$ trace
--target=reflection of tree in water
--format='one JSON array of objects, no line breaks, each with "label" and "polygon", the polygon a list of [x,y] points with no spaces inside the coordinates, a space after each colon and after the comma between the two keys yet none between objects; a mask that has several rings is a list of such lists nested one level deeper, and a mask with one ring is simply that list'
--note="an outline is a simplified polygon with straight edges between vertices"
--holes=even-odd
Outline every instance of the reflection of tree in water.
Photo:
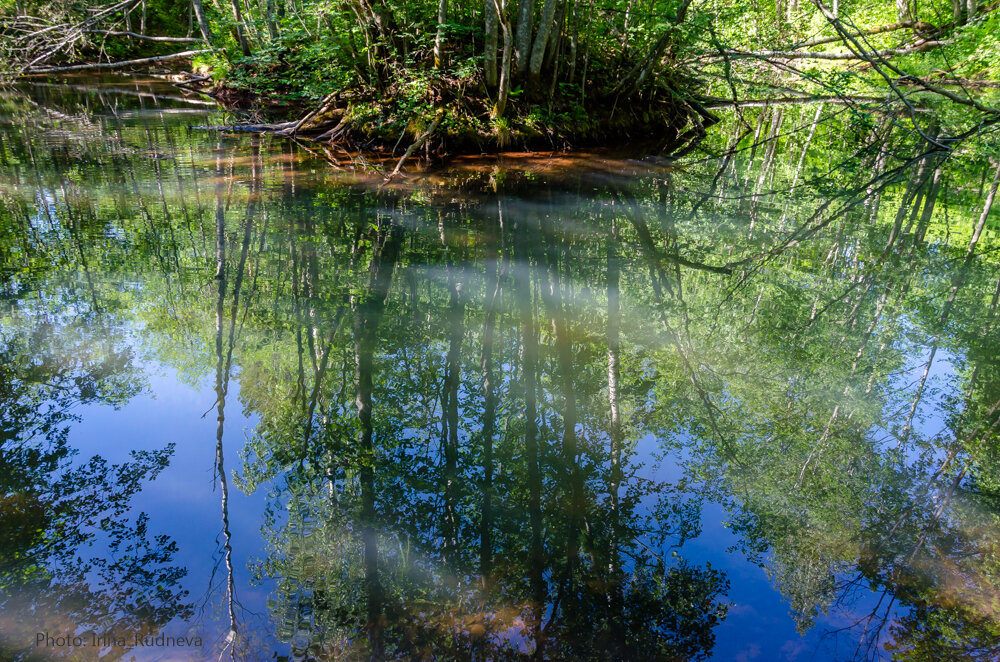
[{"label": "reflection of tree in water", "polygon": [[[917,144],[916,175],[894,199],[879,184],[838,193],[846,211],[818,218],[836,232],[800,247],[783,246],[771,259],[790,254],[785,268],[762,264],[758,285],[737,288],[722,300],[703,296],[704,278],[685,277],[685,296],[659,302],[662,310],[684,324],[683,345],[697,348],[697,362],[678,352],[678,366],[661,365],[653,379],[688,373],[701,406],[687,408],[692,418],[679,422],[673,410],[691,396],[682,389],[665,390],[655,424],[666,439],[693,430],[703,439],[685,470],[728,508],[742,550],[765,567],[790,604],[801,632],[832,610],[848,625],[829,634],[854,639],[844,657],[878,657],[883,647],[898,659],[994,659],[1000,650],[996,600],[999,582],[994,563],[997,525],[995,457],[999,406],[994,349],[998,286],[996,262],[984,231],[1000,170],[992,163],[981,174],[987,191],[949,232],[960,233],[958,240],[925,242],[938,228],[932,221],[932,209],[956,202],[938,199],[942,157]],[[878,155],[874,182],[890,169],[892,159],[910,159],[903,144],[891,159]],[[932,369],[950,362],[956,375],[943,384]],[[873,225],[869,210],[881,204],[890,222]],[[664,202],[663,217],[678,218],[673,202]],[[749,321],[739,328],[726,327],[732,319]],[[665,245],[676,247],[668,227]],[[865,214],[847,213],[864,206]]]},{"label": "reflection of tree in water", "polygon": [[[319,646],[332,640],[360,655],[390,641],[439,650],[487,651],[503,645],[546,656],[694,657],[710,649],[722,576],[682,561],[663,563],[657,555],[698,530],[697,505],[684,500],[699,492],[725,504],[741,550],[765,567],[804,632],[832,609],[844,613],[857,657],[878,656],[882,646],[900,658],[962,657],[989,659],[997,652],[994,573],[996,365],[989,349],[997,307],[995,266],[979,257],[984,214],[975,213],[966,245],[943,255],[920,242],[934,227],[925,213],[935,194],[929,174],[924,196],[906,190],[899,199],[859,187],[903,222],[875,226],[854,200],[828,221],[836,231],[812,244],[783,248],[806,263],[800,270],[755,265],[754,280],[721,294],[724,268],[683,255],[681,237],[696,216],[677,212],[668,181],[646,201],[576,209],[586,227],[556,232],[544,218],[545,205],[518,203],[493,217],[477,206],[410,220],[389,293],[378,291],[379,311],[355,306],[355,328],[377,329],[377,351],[368,358],[330,326],[311,335],[332,338],[327,355],[342,362],[311,409],[281,410],[285,427],[297,419],[316,426],[309,445],[279,443],[274,426],[255,440],[258,461],[280,471],[280,448],[303,448],[298,469],[286,479],[293,515],[265,565],[267,575],[297,577],[282,592],[287,636]],[[687,455],[684,490],[642,483],[628,463],[637,435],[651,431]],[[381,247],[396,230],[356,231],[346,222],[337,232],[356,239],[333,259],[343,273],[356,273],[366,250],[383,271]],[[926,374],[935,345],[963,355],[954,387],[933,386]],[[371,538],[360,510],[367,493],[360,476],[373,461],[378,536]],[[374,389],[357,402],[371,409],[373,446],[363,428],[356,446],[351,395],[369,381]],[[482,242],[464,242],[461,217],[476,217]],[[946,429],[928,432],[915,420],[937,410]],[[322,558],[341,559],[331,591]],[[377,574],[359,560],[377,544]],[[332,293],[315,317],[334,320]],[[661,497],[652,514],[641,504],[650,493]],[[660,547],[648,545],[657,530],[668,534]],[[440,248],[422,233],[436,225]],[[782,253],[750,244],[773,260]],[[623,269],[614,255],[630,252]],[[344,618],[323,624],[332,611]]]},{"label": "reflection of tree in water", "polygon": [[[697,528],[698,508],[685,507],[678,492],[659,492],[664,503],[655,516],[638,506],[640,499],[662,488],[619,469],[612,484],[606,478],[612,452],[622,462],[621,441],[608,445],[608,396],[588,383],[592,370],[607,380],[607,364],[581,365],[572,321],[580,291],[560,279],[569,266],[557,238],[540,233],[536,219],[520,221],[515,233],[504,227],[501,213],[487,218],[488,258],[483,276],[468,267],[471,250],[454,237],[462,217],[450,212],[441,219],[438,248],[423,243],[411,219],[401,225],[385,217],[371,227],[347,215],[344,223],[358,223],[352,245],[341,246],[339,271],[356,275],[357,288],[347,296],[354,324],[340,326],[344,295],[324,290],[308,267],[316,253],[315,229],[303,228],[293,252],[291,283],[298,283],[295,308],[313,311],[293,334],[320,339],[321,345],[301,351],[297,379],[269,375],[262,389],[291,385],[288,399],[270,403],[255,436],[245,478],[250,487],[288,466],[275,497],[287,506],[287,522],[272,514],[263,528],[273,550],[257,571],[279,581],[274,609],[281,635],[300,654],[407,659],[426,655],[512,657],[527,653],[550,658],[699,659],[712,650],[714,627],[726,614],[718,599],[728,583],[720,572],[676,558],[676,545]],[[612,499],[617,505],[615,524],[608,527],[603,510]],[[421,264],[423,251],[439,253],[439,268]],[[464,306],[480,297],[491,303],[482,311]],[[577,394],[587,397],[587,407],[574,410]]]},{"label": "reflection of tree in water", "polygon": [[[110,342],[87,335],[86,327],[70,328],[41,322],[31,332],[0,336],[0,539],[0,631],[4,632],[0,645],[4,659],[69,656],[87,657],[81,648],[36,649],[35,633],[48,632],[127,636],[150,634],[172,619],[190,614],[184,591],[177,586],[187,571],[171,563],[177,546],[165,536],[150,534],[146,514],[130,517],[130,501],[146,480],[153,480],[168,463],[173,446],[157,451],[132,451],[130,460],[113,466],[99,456],[80,462],[67,442],[74,407],[90,404],[121,405],[137,393],[139,381],[129,351],[117,349]],[[112,658],[126,654],[131,646],[110,649]],[[102,552],[91,555],[83,551],[92,544]]]},{"label": "reflection of tree in water", "polygon": [[[122,406],[141,391],[146,377],[137,367],[124,313],[131,313],[128,288],[107,277],[111,244],[103,245],[102,239],[115,236],[107,213],[135,216],[114,191],[104,205],[89,195],[88,184],[134,181],[134,163],[110,156],[102,147],[97,123],[88,120],[87,102],[66,111],[80,114],[70,116],[18,95],[6,102],[31,105],[68,129],[65,141],[43,145],[35,142],[32,121],[15,120],[22,130],[5,133],[5,190],[0,198],[1,290],[4,296],[0,318],[0,439],[3,443],[0,470],[0,532],[4,541],[0,553],[0,625],[4,659],[67,656],[88,660],[102,654],[98,648],[36,648],[36,632],[106,636],[127,642],[125,647],[109,647],[103,660],[127,655],[135,636],[154,635],[169,621],[192,614],[185,591],[178,586],[187,571],[173,563],[177,545],[166,536],[151,533],[146,514],[132,515],[131,498],[168,465],[174,447],[153,451],[131,451],[129,461],[112,465],[99,456],[81,460],[67,442],[77,407],[88,405]],[[120,126],[115,144],[121,146]]]},{"label": "reflection of tree in water", "polygon": [[[834,613],[847,617],[845,656],[875,654],[886,642],[900,659],[994,659],[998,648],[995,563],[998,371],[996,242],[981,211],[997,169],[978,156],[968,172],[882,117],[857,140],[855,119],[818,125],[807,108],[795,130],[796,110],[764,109],[720,140],[747,146],[755,122],[768,143],[618,190],[600,181],[594,193],[492,199],[485,205],[448,192],[448,203],[427,206],[387,195],[304,185],[294,157],[253,167],[248,187],[238,166],[225,173],[225,209],[244,217],[242,198],[262,197],[262,215],[216,226],[229,249],[214,326],[202,287],[219,268],[213,257],[205,170],[157,167],[117,156],[103,169],[81,164],[82,181],[146,195],[142,208],[112,192],[125,241],[100,244],[108,259],[87,262],[92,272],[142,274],[144,291],[167,302],[144,317],[160,355],[206,374],[215,366],[219,393],[236,374],[243,406],[261,417],[247,448],[240,485],[250,488],[276,480],[265,526],[271,548],[256,570],[279,581],[272,613],[298,654],[508,656],[690,659],[710,651],[726,580],[719,572],[673,556],[698,531],[701,498],[722,503],[741,552],[764,567],[804,632]],[[685,475],[671,486],[640,479],[637,444],[652,437],[671,452]],[[42,257],[96,252],[86,233],[42,236]],[[23,141],[13,148],[26,165],[36,157],[48,188],[60,187],[40,147],[31,155]],[[96,205],[74,213],[101,228],[105,211]],[[118,141],[146,148],[149,134],[125,133]],[[936,377],[944,364],[956,371],[947,383]],[[132,186],[156,175],[156,191]],[[788,182],[809,183],[807,192],[787,191]],[[35,193],[16,212],[26,219]],[[179,196],[191,206],[171,215]],[[180,334],[192,347],[173,349]]]}]

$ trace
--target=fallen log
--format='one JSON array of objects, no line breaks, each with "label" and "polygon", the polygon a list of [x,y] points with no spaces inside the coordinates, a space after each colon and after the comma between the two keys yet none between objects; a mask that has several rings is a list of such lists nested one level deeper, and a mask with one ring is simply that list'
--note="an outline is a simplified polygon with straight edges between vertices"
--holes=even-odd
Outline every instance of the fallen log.
[{"label": "fallen log", "polygon": [[317,142],[335,142],[343,135],[347,132],[349,126],[346,122],[341,122],[330,129],[312,139]]},{"label": "fallen log", "polygon": [[964,78],[933,78],[933,82],[940,85],[965,87],[974,88],[1000,88],[1000,81],[970,79]]},{"label": "fallen log", "polygon": [[296,121],[273,124],[257,124],[235,125],[206,125],[192,126],[191,128],[197,130],[222,131],[265,133],[278,133],[294,126]]},{"label": "fallen log", "polygon": [[706,100],[702,104],[707,108],[717,108],[738,107],[742,108],[755,107],[766,107],[778,105],[809,105],[819,103],[844,104],[856,103],[861,104],[881,104],[886,102],[886,97],[854,96],[831,96],[803,97],[783,97],[764,99],[750,99],[734,101],[730,99],[716,98]]},{"label": "fallen log", "polygon": [[[218,104],[212,101],[187,97],[162,94],[151,92],[125,88],[107,86],[103,86],[99,89],[103,92],[143,98],[180,102],[197,105],[213,107],[218,107]],[[61,84],[40,82],[34,84],[40,87],[50,87],[64,89],[76,90],[84,92],[93,92],[95,88],[91,86],[83,85]]]},{"label": "fallen log", "polygon": [[[862,30],[852,36],[856,37],[863,36],[870,36],[910,28],[917,32],[926,33],[934,32],[937,28],[931,24],[918,21],[905,21]],[[820,37],[808,40],[795,45],[789,50],[796,50],[803,48],[819,45],[843,41],[843,37],[839,36]]]},{"label": "fallen log", "polygon": [[115,62],[90,63],[84,64],[54,67],[33,68],[26,71],[21,75],[48,74],[81,71],[115,69],[154,64],[189,58],[193,56],[212,52],[211,49],[199,49],[165,55]]}]

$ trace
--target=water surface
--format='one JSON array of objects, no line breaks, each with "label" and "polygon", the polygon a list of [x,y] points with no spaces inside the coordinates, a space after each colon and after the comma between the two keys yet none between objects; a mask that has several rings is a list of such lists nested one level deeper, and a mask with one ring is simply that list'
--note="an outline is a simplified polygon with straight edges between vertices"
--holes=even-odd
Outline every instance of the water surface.
[{"label": "water surface", "polygon": [[265,136],[214,133],[190,128],[232,121],[209,103],[154,80],[39,80],[0,94],[0,528],[0,648],[3,659],[391,659],[714,660],[995,659],[1000,650],[997,437],[1000,372],[996,313],[1000,281],[996,216],[981,214],[992,173],[986,160],[925,154],[904,130],[880,118],[860,125],[832,107],[815,129],[813,107],[748,109],[745,117],[763,141],[732,118],[679,161],[521,157],[493,165],[482,161],[380,185],[357,156]]}]

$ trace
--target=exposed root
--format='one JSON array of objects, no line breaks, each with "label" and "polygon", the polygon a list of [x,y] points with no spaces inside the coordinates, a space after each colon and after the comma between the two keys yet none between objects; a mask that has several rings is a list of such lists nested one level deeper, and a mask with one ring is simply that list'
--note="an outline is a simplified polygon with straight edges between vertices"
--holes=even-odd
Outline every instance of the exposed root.
[{"label": "exposed root", "polygon": [[[377,155],[386,165],[387,180],[397,176],[424,147],[427,159],[445,158],[450,152],[469,153],[535,149],[554,150],[596,145],[640,143],[648,145],[675,144],[679,136],[689,137],[690,130],[702,136],[706,128],[719,120],[705,105],[706,99],[677,92],[691,85],[680,73],[673,79],[635,93],[631,103],[615,108],[610,97],[595,95],[582,99],[577,95],[521,98],[509,104],[503,117],[491,117],[493,103],[487,96],[473,93],[468,81],[441,76],[427,81],[419,96],[414,95],[414,85],[401,83],[385,89],[343,89],[328,96],[293,121],[271,124],[199,128],[270,133],[302,141]],[[409,140],[413,140],[397,163],[397,150]]]},{"label": "exposed root", "polygon": [[387,182],[400,172],[404,164],[420,146],[422,146],[435,131],[440,124],[443,114],[438,115],[428,129],[419,136],[414,143],[409,146],[406,151],[397,163],[393,171],[385,177],[385,181]]}]

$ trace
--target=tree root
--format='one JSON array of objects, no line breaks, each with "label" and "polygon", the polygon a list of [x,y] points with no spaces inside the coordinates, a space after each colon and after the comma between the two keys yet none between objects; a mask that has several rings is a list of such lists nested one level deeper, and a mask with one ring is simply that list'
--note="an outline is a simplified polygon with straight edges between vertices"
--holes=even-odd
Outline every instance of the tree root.
[{"label": "tree root", "polygon": [[424,144],[431,135],[435,132],[443,117],[443,113],[439,113],[428,129],[423,132],[407,149],[396,165],[393,171],[385,177],[385,182],[389,181],[400,172],[404,164],[420,146]]}]

